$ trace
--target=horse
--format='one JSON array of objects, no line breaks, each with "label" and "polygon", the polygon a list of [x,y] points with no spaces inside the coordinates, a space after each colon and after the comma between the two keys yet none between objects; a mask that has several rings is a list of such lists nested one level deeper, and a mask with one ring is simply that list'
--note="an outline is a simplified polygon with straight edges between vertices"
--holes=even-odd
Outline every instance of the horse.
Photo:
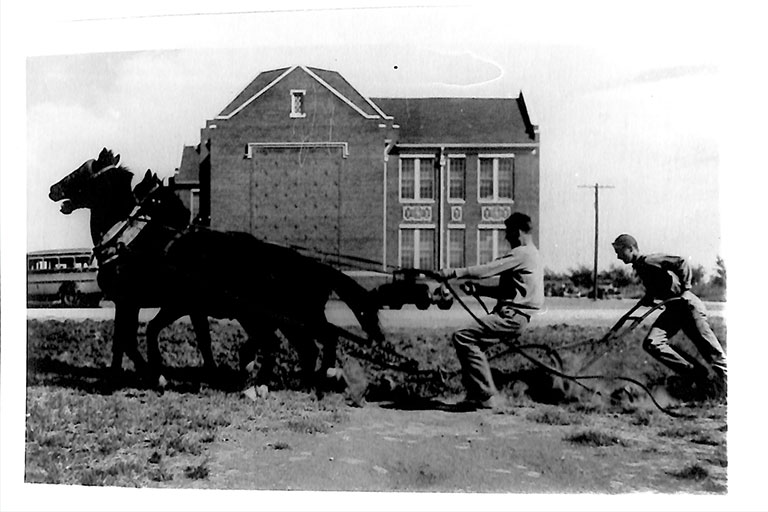
[{"label": "horse", "polygon": [[[241,370],[254,358],[256,339],[267,339],[272,350],[276,345],[275,328],[279,329],[299,351],[303,371],[303,381],[308,384],[335,364],[337,339],[334,326],[325,319],[325,306],[333,291],[351,308],[370,342],[384,340],[378,318],[378,305],[369,292],[347,275],[332,267],[288,248],[260,240],[248,233],[188,226],[189,212],[175,193],[149,172],[133,192],[130,187],[132,172],[119,165],[119,156],[104,148],[96,159],[88,160],[62,180],[51,186],[49,196],[52,201],[62,201],[61,212],[68,214],[78,208],[89,208],[91,212],[91,233],[95,246],[94,251],[100,263],[99,283],[106,296],[114,301],[116,306],[112,370],[119,372],[124,350],[139,369],[162,383],[162,359],[156,338],[163,328],[182,316],[190,315],[207,370],[215,369],[210,343],[208,317],[237,319],[249,338],[240,353]],[[136,349],[136,331],[140,307],[159,307],[160,311],[147,325],[147,364]],[[315,372],[319,342],[324,348],[320,370]]]}]

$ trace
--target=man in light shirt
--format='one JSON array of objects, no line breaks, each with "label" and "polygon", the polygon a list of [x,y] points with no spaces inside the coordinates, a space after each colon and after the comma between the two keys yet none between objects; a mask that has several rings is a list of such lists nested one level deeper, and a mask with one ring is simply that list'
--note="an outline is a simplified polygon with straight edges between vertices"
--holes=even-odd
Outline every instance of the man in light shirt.
[{"label": "man in light shirt", "polygon": [[661,254],[641,255],[636,239],[629,234],[622,234],[612,243],[618,259],[627,264],[631,264],[644,286],[646,293],[642,300],[643,305],[652,306],[656,300],[679,299],[668,303],[653,325],[643,343],[643,348],[653,357],[677,373],[688,376],[697,381],[709,380],[707,370],[703,366],[693,364],[669,343],[670,338],[681,330],[689,337],[700,353],[709,364],[717,377],[716,384],[723,389],[727,376],[726,354],[708,322],[705,307],[699,298],[691,292],[692,271],[686,260],[680,257]]},{"label": "man in light shirt", "polygon": [[467,395],[461,406],[475,409],[496,408],[499,404],[498,391],[493,381],[490,367],[484,349],[497,342],[514,340],[528,324],[532,313],[540,309],[544,301],[543,267],[538,250],[533,242],[531,219],[527,214],[516,212],[505,220],[505,236],[511,247],[508,253],[486,264],[454,269],[448,268],[441,271],[443,278],[482,279],[499,275],[498,286],[467,283],[470,293],[490,297],[498,301],[491,313],[481,318],[482,326],[473,320],[470,325],[454,333],[452,339],[462,370],[463,381]]}]

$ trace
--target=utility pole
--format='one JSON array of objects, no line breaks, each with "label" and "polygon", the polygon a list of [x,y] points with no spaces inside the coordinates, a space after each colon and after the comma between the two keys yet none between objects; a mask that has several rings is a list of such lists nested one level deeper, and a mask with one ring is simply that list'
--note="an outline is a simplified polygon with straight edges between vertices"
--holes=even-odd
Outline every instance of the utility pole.
[{"label": "utility pole", "polygon": [[597,183],[593,185],[583,185],[578,188],[594,188],[595,200],[594,204],[595,210],[595,238],[593,278],[593,300],[598,300],[598,259],[599,237],[599,190],[606,188],[615,188],[614,186],[606,185],[601,185]]}]

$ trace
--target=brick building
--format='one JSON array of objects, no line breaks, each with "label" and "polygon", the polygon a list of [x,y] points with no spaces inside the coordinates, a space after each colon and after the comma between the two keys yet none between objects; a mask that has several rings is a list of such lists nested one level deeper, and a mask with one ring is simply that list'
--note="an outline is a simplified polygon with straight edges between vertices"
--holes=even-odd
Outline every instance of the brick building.
[{"label": "brick building", "polygon": [[267,240],[322,252],[379,261],[385,269],[392,266],[434,269],[447,266],[465,266],[488,261],[504,251],[502,222],[513,210],[529,214],[535,222],[534,239],[538,245],[539,205],[539,140],[537,127],[531,123],[522,94],[515,98],[368,98],[362,95],[337,72],[302,66],[264,71],[202,129],[200,145],[184,148],[179,169],[172,182],[191,210],[213,228],[246,231]]}]

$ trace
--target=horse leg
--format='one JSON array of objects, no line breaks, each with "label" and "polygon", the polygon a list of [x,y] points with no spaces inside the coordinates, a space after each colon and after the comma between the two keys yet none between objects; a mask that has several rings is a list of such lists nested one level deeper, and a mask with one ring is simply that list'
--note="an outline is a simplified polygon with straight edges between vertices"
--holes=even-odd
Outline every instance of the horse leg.
[{"label": "horse leg", "polygon": [[331,368],[335,368],[337,364],[337,352],[338,338],[331,329],[327,328],[325,317],[322,321],[322,327],[318,328],[319,334],[319,340],[322,347],[322,355],[320,371],[324,374]]},{"label": "horse leg", "polygon": [[[261,362],[256,379],[256,384],[262,384],[268,382],[272,378],[276,359],[275,354],[279,348],[280,342],[274,330],[274,326],[262,325],[245,316],[237,319],[246,332],[248,338],[239,350],[239,363],[241,372],[246,378],[251,372],[255,364],[255,359],[258,347],[261,353]],[[257,341],[261,341],[261,346],[257,347]]]},{"label": "horse leg", "polygon": [[121,302],[115,305],[115,313],[112,362],[111,368],[114,375],[118,376],[122,368],[122,359],[124,353],[133,361],[137,373],[145,373],[147,364],[141,355],[138,350],[136,337],[138,326],[139,307],[132,303]]},{"label": "horse leg", "polygon": [[209,374],[215,374],[217,367],[212,351],[212,343],[210,331],[210,327],[207,315],[196,313],[189,315],[191,320],[196,337],[199,349],[203,358],[205,371]]},{"label": "horse leg", "polygon": [[300,364],[302,371],[302,386],[306,389],[317,388],[317,364],[320,351],[313,336],[311,336],[306,328],[299,327],[295,326],[281,325],[280,330],[290,341],[298,353]]},{"label": "horse leg", "polygon": [[146,331],[147,353],[149,365],[150,376],[162,389],[168,383],[162,374],[163,366],[162,355],[159,348],[158,338],[160,331],[184,315],[180,310],[162,307],[153,319],[148,322]]}]

